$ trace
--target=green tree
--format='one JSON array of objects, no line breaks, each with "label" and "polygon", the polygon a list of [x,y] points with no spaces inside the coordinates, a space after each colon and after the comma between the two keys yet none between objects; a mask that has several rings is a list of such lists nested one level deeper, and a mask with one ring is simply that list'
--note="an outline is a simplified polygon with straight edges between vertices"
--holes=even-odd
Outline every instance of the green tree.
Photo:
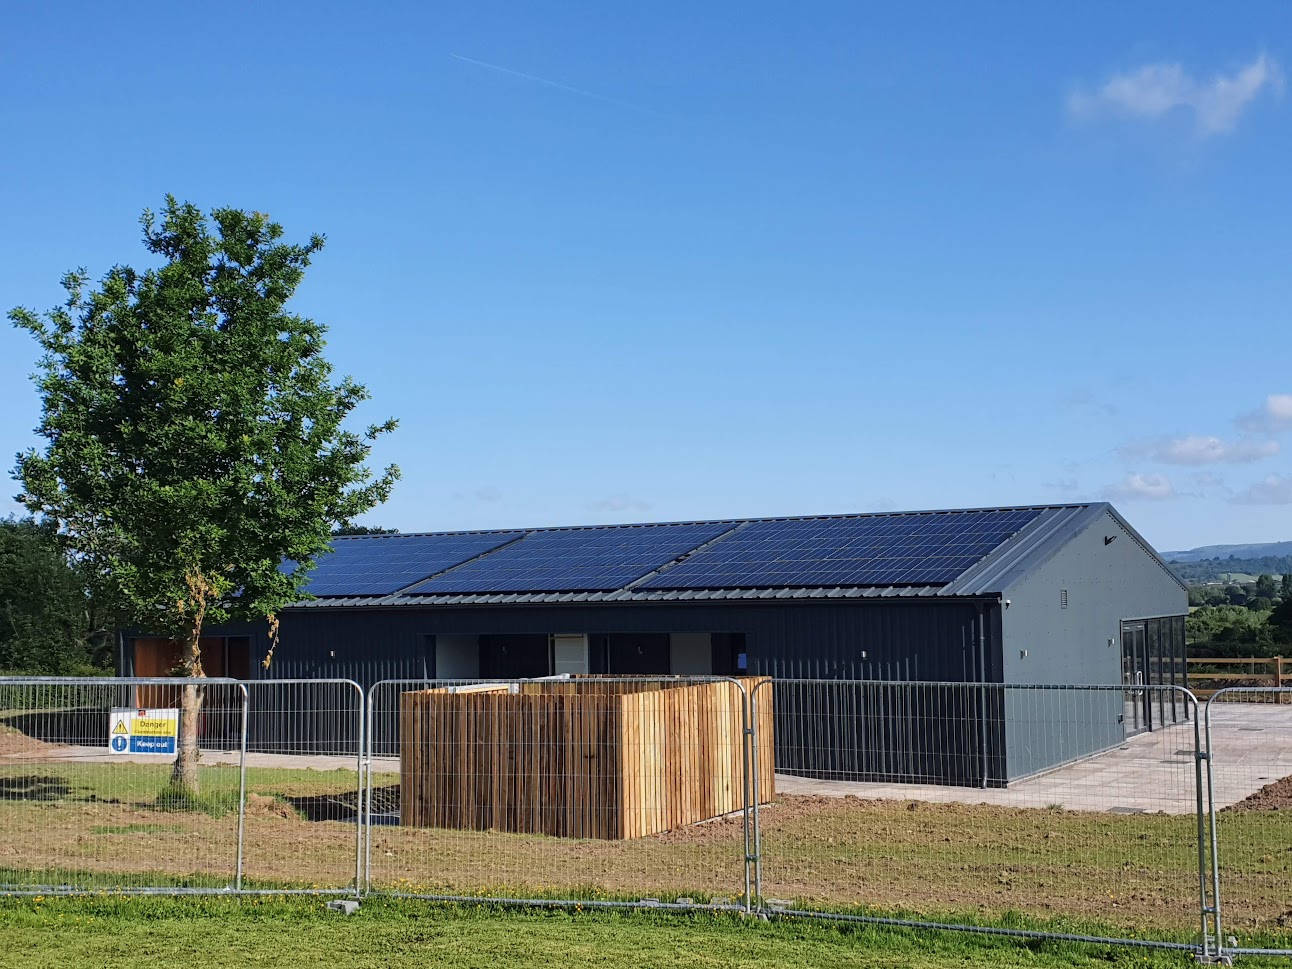
[{"label": "green tree", "polygon": [[377,535],[390,534],[400,534],[398,529],[351,524],[335,527],[332,532],[333,536]]},{"label": "green tree", "polygon": [[[180,642],[185,672],[202,677],[199,642],[204,623],[267,617],[274,631],[278,609],[303,597],[302,576],[326,548],[332,530],[386,500],[399,471],[393,466],[376,476],[364,465],[376,437],[395,428],[394,420],[354,433],[342,424],[368,392],[348,377],[336,381],[323,354],[325,327],[285,309],[323,237],[299,245],[282,242],[283,229],[262,214],[221,207],[209,215],[168,195],[160,220],[148,211],[141,219],[145,247],[161,264],[141,272],[117,265],[89,292],[84,270],[65,276],[66,304],[43,315],[15,308],[10,319],[35,337],[44,353],[36,380],[44,410],[38,429],[46,448],[20,455],[15,473],[26,490],[20,498],[31,511],[54,523],[95,580],[113,591],[132,623]],[[182,790],[197,791],[197,723],[203,694],[197,687],[184,688],[181,736],[171,783]],[[285,558],[302,566],[289,574],[278,567]]]},{"label": "green tree", "polygon": [[1268,600],[1272,600],[1276,598],[1278,594],[1278,586],[1272,575],[1268,574],[1260,574],[1256,580],[1252,594],[1254,598],[1262,598]]},{"label": "green tree", "polygon": [[1273,655],[1274,635],[1265,613],[1257,612],[1245,607],[1223,605],[1215,607],[1204,606],[1192,610],[1186,619],[1186,634],[1191,656],[1258,656]]},{"label": "green tree", "polygon": [[1292,597],[1286,597],[1270,614],[1267,621],[1274,642],[1282,647],[1292,643]]},{"label": "green tree", "polygon": [[1292,572],[1286,572],[1281,575],[1280,592],[1280,597],[1283,602],[1287,602],[1292,600]]},{"label": "green tree", "polygon": [[1190,606],[1214,606],[1228,603],[1228,598],[1220,587],[1195,584],[1190,584],[1188,588],[1188,602]]},{"label": "green tree", "polygon": [[96,622],[103,610],[96,608],[77,563],[69,559],[55,529],[28,519],[0,519],[0,670],[12,673],[47,675],[103,673],[111,659],[112,640],[111,630]]}]

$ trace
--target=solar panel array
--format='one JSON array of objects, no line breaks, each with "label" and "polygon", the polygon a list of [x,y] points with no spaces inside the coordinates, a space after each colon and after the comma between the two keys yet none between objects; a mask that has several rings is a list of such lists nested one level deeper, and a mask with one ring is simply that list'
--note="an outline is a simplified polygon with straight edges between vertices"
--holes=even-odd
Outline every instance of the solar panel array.
[{"label": "solar panel array", "polygon": [[411,595],[616,590],[733,528],[731,523],[623,526],[531,532],[519,542],[406,590]]},{"label": "solar panel array", "polygon": [[332,553],[319,556],[306,590],[314,596],[356,596],[389,594],[520,537],[524,532],[389,536],[335,540]]},{"label": "solar panel array", "polygon": [[639,586],[643,589],[723,589],[789,587],[858,587],[948,584],[1036,518],[1041,509],[1022,509],[840,518],[757,521]]}]

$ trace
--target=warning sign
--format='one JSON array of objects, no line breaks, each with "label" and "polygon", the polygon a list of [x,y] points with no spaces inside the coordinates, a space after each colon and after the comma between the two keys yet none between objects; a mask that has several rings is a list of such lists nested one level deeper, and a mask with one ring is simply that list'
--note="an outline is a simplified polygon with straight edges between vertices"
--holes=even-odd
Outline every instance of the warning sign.
[{"label": "warning sign", "polygon": [[109,749],[115,753],[171,755],[176,754],[179,717],[179,711],[175,709],[146,709],[112,708],[109,715]]}]

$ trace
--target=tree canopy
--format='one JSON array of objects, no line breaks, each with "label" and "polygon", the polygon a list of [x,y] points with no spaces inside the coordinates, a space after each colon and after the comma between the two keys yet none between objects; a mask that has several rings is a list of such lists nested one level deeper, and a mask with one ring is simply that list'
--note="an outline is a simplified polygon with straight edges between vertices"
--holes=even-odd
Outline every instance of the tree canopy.
[{"label": "tree canopy", "polygon": [[81,573],[67,555],[55,528],[31,520],[10,518],[0,521],[0,671],[18,674],[55,675],[81,675],[104,671],[111,661],[113,643],[111,614],[92,598]]},{"label": "tree canopy", "polygon": [[[15,308],[10,319],[33,335],[44,353],[36,380],[44,411],[38,430],[47,446],[20,455],[16,470],[27,509],[55,525],[91,578],[111,588],[134,624],[181,641],[189,673],[202,676],[198,640],[204,622],[273,617],[282,606],[303,598],[302,576],[327,546],[331,532],[385,500],[399,472],[393,465],[375,476],[365,465],[375,439],[396,427],[393,420],[354,433],[343,425],[368,392],[349,377],[333,380],[333,368],[323,355],[325,327],[286,308],[324,237],[316,235],[304,243],[283,242],[283,228],[260,213],[217,207],[207,219],[197,207],[168,196],[160,216],[143,213],[143,245],[159,265],[142,271],[118,264],[91,290],[84,270],[65,275],[66,304],[45,314]],[[279,568],[284,559],[298,564],[293,572]]]}]

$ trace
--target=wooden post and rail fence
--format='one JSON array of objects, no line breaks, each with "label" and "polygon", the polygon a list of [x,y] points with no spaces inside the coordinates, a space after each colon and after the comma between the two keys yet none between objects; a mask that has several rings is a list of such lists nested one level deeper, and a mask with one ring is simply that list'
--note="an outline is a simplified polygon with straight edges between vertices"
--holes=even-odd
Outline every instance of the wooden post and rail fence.
[{"label": "wooden post and rail fence", "polygon": [[[1220,689],[1232,686],[1279,688],[1292,685],[1292,660],[1280,656],[1268,657],[1187,657],[1189,687],[1199,700],[1205,701]],[[1278,702],[1292,703],[1292,694],[1279,696]]]}]

